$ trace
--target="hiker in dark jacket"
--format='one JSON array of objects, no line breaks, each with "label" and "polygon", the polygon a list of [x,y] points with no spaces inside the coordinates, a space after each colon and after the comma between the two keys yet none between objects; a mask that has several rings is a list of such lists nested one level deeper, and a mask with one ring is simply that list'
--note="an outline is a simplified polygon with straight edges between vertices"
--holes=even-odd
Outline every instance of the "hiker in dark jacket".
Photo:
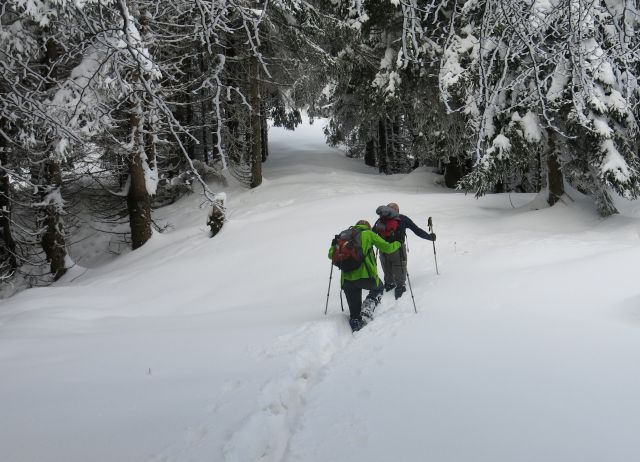
[{"label": "hiker in dark jacket", "polygon": [[380,218],[374,223],[373,231],[382,237],[388,242],[400,241],[402,247],[394,253],[386,254],[380,254],[380,258],[384,275],[384,290],[389,291],[395,288],[395,299],[399,299],[406,290],[405,282],[407,277],[407,253],[405,241],[406,237],[406,230],[409,229],[416,235],[421,238],[428,240],[435,241],[436,237],[435,233],[429,233],[419,227],[408,217],[399,213],[399,206],[395,203],[391,203],[386,206],[379,206],[376,211]]},{"label": "hiker in dark jacket", "polygon": [[[380,301],[383,291],[383,286],[377,273],[377,264],[374,252],[373,246],[377,247],[381,254],[397,251],[402,245],[398,242],[389,243],[371,231],[371,225],[365,220],[360,220],[354,228],[360,232],[360,246],[365,257],[363,263],[356,269],[352,271],[342,271],[341,278],[342,289],[345,293],[350,313],[350,324],[353,331],[359,330],[364,324],[362,316],[372,317],[373,312]],[[328,254],[332,260],[335,249],[335,238]],[[363,304],[362,300],[362,289],[370,291]]]}]

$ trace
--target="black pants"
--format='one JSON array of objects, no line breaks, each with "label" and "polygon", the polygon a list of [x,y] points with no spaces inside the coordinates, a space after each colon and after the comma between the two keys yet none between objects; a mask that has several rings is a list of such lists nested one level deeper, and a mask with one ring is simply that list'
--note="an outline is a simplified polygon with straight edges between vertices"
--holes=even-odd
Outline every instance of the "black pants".
[{"label": "black pants", "polygon": [[360,318],[362,303],[362,290],[369,290],[367,297],[374,299],[382,295],[383,291],[383,286],[381,282],[377,283],[375,279],[371,278],[352,281],[345,280],[342,285],[342,289],[345,293],[345,295],[349,309],[351,318]]}]

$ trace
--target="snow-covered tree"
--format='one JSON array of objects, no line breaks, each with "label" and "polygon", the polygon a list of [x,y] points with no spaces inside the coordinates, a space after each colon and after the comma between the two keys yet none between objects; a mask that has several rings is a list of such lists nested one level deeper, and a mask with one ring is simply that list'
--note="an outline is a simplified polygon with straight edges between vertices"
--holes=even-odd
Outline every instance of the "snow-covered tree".
[{"label": "snow-covered tree", "polygon": [[[330,128],[330,141],[345,143],[354,156],[364,156],[366,162],[387,173],[404,172],[419,163],[459,165],[451,160],[467,154],[460,147],[460,117],[446,117],[446,108],[441,101],[436,78],[439,58],[451,8],[446,1],[438,2],[417,0],[399,1],[375,1],[359,2],[354,0],[337,2],[334,13],[352,28],[356,33],[342,54],[344,70],[335,77],[329,96],[332,124]],[[442,149],[450,141],[450,149]]]},{"label": "snow-covered tree", "polygon": [[331,123],[328,132],[330,143],[344,143],[348,148],[351,156],[364,157],[367,164],[377,166],[382,173],[407,172],[411,165],[407,149],[410,142],[406,113],[403,108],[402,92],[400,88],[402,81],[397,68],[397,53],[393,48],[402,32],[402,16],[394,4],[384,1],[363,3],[337,2],[332,13],[351,29],[352,33],[342,35],[348,40],[337,55],[339,65],[324,93],[325,105],[330,108]]},{"label": "snow-covered tree", "polygon": [[580,190],[593,196],[604,215],[616,212],[610,197],[610,190],[631,199],[638,195],[637,135],[638,13],[634,2],[622,0],[586,0],[530,1],[465,1],[454,12],[451,31],[443,54],[440,81],[444,97],[452,107],[460,109],[467,115],[476,138],[473,153],[475,170],[463,180],[462,187],[484,194],[518,170],[526,170],[538,156],[545,156],[550,205],[555,203],[563,193],[563,175]]},{"label": "snow-covered tree", "polygon": [[[0,86],[1,125],[3,141],[2,175],[3,191],[3,229],[12,268],[19,263],[35,263],[28,258],[32,252],[17,244],[32,248],[37,242],[41,247],[55,280],[61,277],[67,269],[67,256],[63,216],[65,212],[61,193],[62,179],[60,163],[63,158],[67,139],[75,136],[49,107],[60,77],[70,68],[69,57],[61,54],[62,43],[70,44],[77,34],[65,21],[71,11],[68,1],[52,2],[41,1],[25,2],[9,1],[4,4],[0,14],[0,46],[3,54],[2,79]],[[13,204],[25,204],[26,197],[17,198],[16,194],[25,193],[30,187],[32,192],[28,209],[34,213],[35,223],[31,226],[16,226],[17,213],[13,214]],[[19,184],[19,188],[12,188],[11,183]]]}]

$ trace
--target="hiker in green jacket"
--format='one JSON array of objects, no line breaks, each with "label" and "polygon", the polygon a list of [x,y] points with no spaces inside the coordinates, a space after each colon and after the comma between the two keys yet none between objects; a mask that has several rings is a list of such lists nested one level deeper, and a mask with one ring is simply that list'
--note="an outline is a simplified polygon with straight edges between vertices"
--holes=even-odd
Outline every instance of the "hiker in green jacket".
[{"label": "hiker in green jacket", "polygon": [[[369,222],[365,220],[359,220],[354,228],[360,233],[359,237],[362,253],[365,257],[363,263],[353,271],[341,271],[341,285],[346,297],[350,313],[350,324],[353,331],[358,331],[364,324],[362,316],[371,318],[376,307],[382,298],[383,286],[377,273],[377,263],[373,248],[375,246],[383,253],[391,253],[397,251],[401,246],[401,242],[388,242],[372,231]],[[329,251],[329,258],[333,259],[335,248],[335,238]],[[362,289],[370,290],[363,304],[362,300]]]}]

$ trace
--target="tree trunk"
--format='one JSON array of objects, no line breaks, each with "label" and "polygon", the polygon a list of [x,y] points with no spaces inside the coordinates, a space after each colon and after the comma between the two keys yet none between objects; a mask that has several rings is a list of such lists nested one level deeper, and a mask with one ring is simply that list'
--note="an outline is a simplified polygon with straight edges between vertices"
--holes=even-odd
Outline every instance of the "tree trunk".
[{"label": "tree trunk", "polygon": [[120,153],[111,154],[112,147],[108,145],[105,151],[107,154],[107,158],[109,158],[113,155],[116,159],[116,163],[118,182],[120,189],[124,188],[125,185],[128,178],[128,169],[127,160],[125,156]]},{"label": "tree trunk", "polygon": [[[186,101],[187,105],[185,109],[185,115],[186,123],[185,128],[188,128],[189,133],[193,134],[192,130],[194,126],[194,116],[193,99],[190,90],[185,92],[186,94]],[[186,141],[187,145],[187,154],[190,159],[195,159],[195,152],[196,144],[194,140],[189,136],[185,136]],[[190,78],[191,73],[189,69],[187,78]]]},{"label": "tree trunk", "polygon": [[366,165],[374,167],[376,166],[375,145],[375,139],[367,139],[365,146],[365,153],[364,160]]},{"label": "tree trunk", "polygon": [[399,118],[397,115],[389,124],[389,135],[391,151],[390,155],[391,163],[390,173],[399,173],[404,172],[405,163],[403,158],[404,154],[401,149],[400,136],[400,127]]},{"label": "tree trunk", "polygon": [[379,172],[382,173],[388,174],[388,145],[387,136],[386,119],[380,118],[378,124],[378,164]]},{"label": "tree trunk", "polygon": [[129,188],[127,196],[127,202],[131,231],[132,247],[134,250],[140,247],[148,241],[152,235],[151,226],[151,202],[149,194],[147,190],[145,175],[141,153],[145,151],[144,138],[140,132],[141,122],[137,111],[133,110],[130,116],[130,121],[132,130],[133,146],[133,151],[129,160]]},{"label": "tree trunk", "polygon": [[211,128],[212,144],[211,152],[212,156],[211,160],[212,162],[218,159],[221,159],[221,152],[220,152],[218,132],[219,122],[216,115],[212,113],[212,124]]},{"label": "tree trunk", "polygon": [[209,164],[210,160],[210,156],[208,138],[209,133],[207,121],[207,105],[204,98],[207,95],[203,95],[203,99],[201,101],[201,118],[202,130],[201,132],[202,140],[203,160],[205,164]]},{"label": "tree trunk", "polygon": [[144,149],[146,156],[146,161],[149,168],[153,170],[157,170],[157,164],[156,166],[157,158],[157,148],[155,140],[155,135],[157,128],[152,122],[147,125],[147,132],[145,135],[145,142]]},{"label": "tree trunk", "polygon": [[252,56],[249,61],[249,86],[251,111],[250,118],[250,153],[251,177],[249,186],[253,189],[262,183],[262,138],[261,133],[262,127],[260,110],[261,106],[260,95],[259,70],[259,61],[257,57]]},{"label": "tree trunk", "polygon": [[390,174],[394,173],[395,160],[395,144],[393,127],[393,123],[388,117],[385,121],[386,137],[386,169],[385,174]]},{"label": "tree trunk", "polygon": [[[17,269],[16,246],[11,230],[11,212],[12,208],[10,178],[7,170],[8,166],[8,151],[9,149],[7,141],[4,136],[0,135],[0,229],[3,245],[6,250],[6,256],[5,260],[7,267],[2,270],[11,274]],[[0,120],[0,126],[4,125]]]},{"label": "tree trunk", "polygon": [[[183,93],[176,96],[176,103],[174,111],[174,116],[177,121],[184,130],[178,133],[178,138],[189,158],[193,158],[192,145],[192,140],[185,132],[188,128],[189,125],[190,109],[189,97]],[[182,152],[178,151],[172,151],[167,160],[170,165],[176,166],[181,165],[184,160]]]},{"label": "tree trunk", "polygon": [[268,128],[266,110],[266,106],[263,101],[261,105],[261,138],[262,158],[262,162],[266,161],[269,155],[268,138]]},{"label": "tree trunk", "polygon": [[547,166],[548,170],[548,202],[551,207],[558,202],[564,193],[564,183],[563,176],[557,156],[556,151],[556,134],[554,130],[550,128],[547,129],[548,139]]},{"label": "tree trunk", "polygon": [[66,257],[67,255],[62,223],[60,213],[62,206],[60,202],[61,198],[60,190],[62,185],[61,169],[58,161],[53,158],[49,158],[44,165],[45,172],[43,176],[46,187],[42,188],[40,195],[41,200],[44,204],[43,213],[41,220],[44,230],[41,239],[41,245],[46,255],[46,258],[50,265],[51,272],[54,276],[54,280],[57,280],[66,273]]},{"label": "tree trunk", "polygon": [[539,149],[537,155],[536,167],[537,171],[536,172],[535,187],[537,192],[539,193],[542,189],[542,154]]},{"label": "tree trunk", "polygon": [[[210,127],[208,123],[209,117],[209,111],[208,92],[205,86],[202,86],[200,98],[201,98],[201,123],[202,129],[201,131],[202,141],[203,159],[205,164],[210,164],[210,156],[208,139]],[[200,71],[204,76],[207,72],[207,68],[204,54],[200,56]]]},{"label": "tree trunk", "polygon": [[[143,100],[147,94],[144,87],[140,82],[140,74],[135,71],[131,77],[130,84],[132,88],[129,95],[129,127],[131,135],[131,151],[127,157],[128,171],[128,180],[127,203],[131,232],[132,247],[134,250],[145,244],[150,238],[152,234],[151,227],[151,200],[150,193],[147,187],[147,180],[145,170],[151,170],[155,169],[156,154],[154,141],[145,142],[144,128],[150,126],[149,119],[149,104]],[[144,39],[148,33],[148,27],[146,11],[130,13],[140,17],[140,32]],[[123,3],[119,3],[120,13],[126,28],[131,16]]]},{"label": "tree trunk", "polygon": [[[40,227],[44,229],[40,239],[41,246],[50,265],[50,270],[56,281],[66,273],[66,260],[67,254],[63,228],[62,213],[62,196],[61,192],[62,180],[60,165],[56,157],[54,145],[55,140],[47,137],[46,142],[46,147],[48,151],[48,156],[43,163],[38,176],[38,194],[40,213],[38,220]],[[45,44],[46,52],[44,60],[44,67],[47,77],[45,87],[49,89],[53,88],[57,81],[55,65],[58,58],[58,43],[50,37]]]}]

